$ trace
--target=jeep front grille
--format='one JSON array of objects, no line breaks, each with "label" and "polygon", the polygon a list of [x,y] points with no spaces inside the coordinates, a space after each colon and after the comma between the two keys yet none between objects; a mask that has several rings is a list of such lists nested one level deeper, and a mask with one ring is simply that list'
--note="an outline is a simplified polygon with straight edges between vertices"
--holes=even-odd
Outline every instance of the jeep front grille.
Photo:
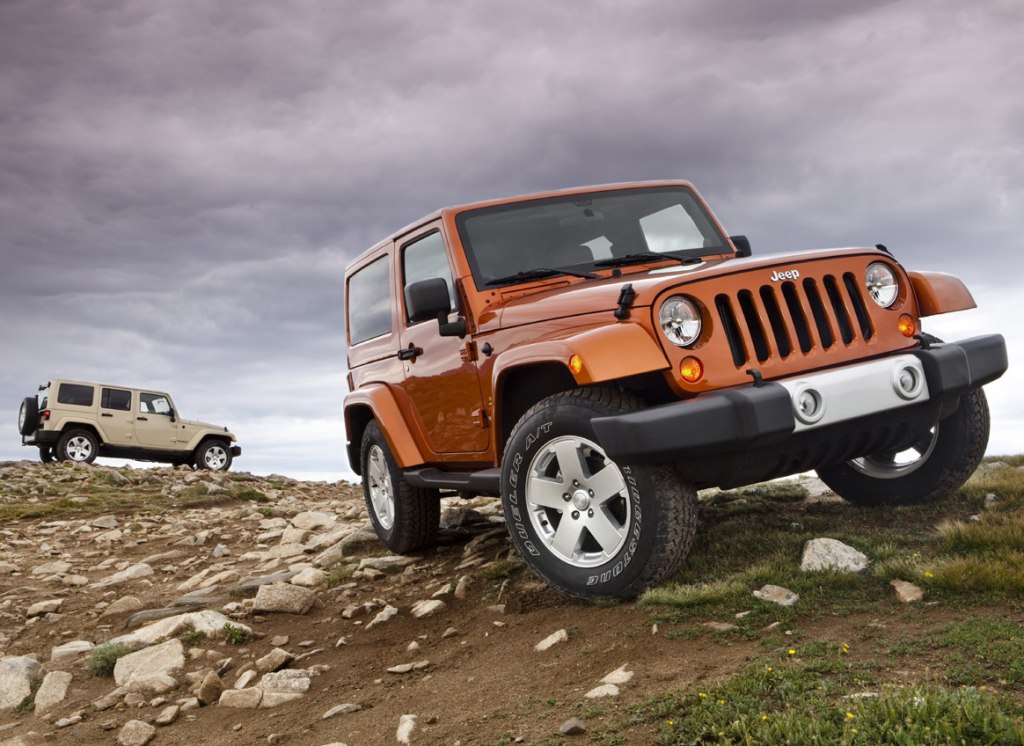
[{"label": "jeep front grille", "polygon": [[838,344],[849,346],[857,339],[868,340],[874,335],[871,321],[855,276],[847,271],[841,278],[827,273],[819,279],[809,277],[795,281],[785,281],[779,286],[765,284],[755,291],[744,289],[733,296],[723,293],[715,296],[715,305],[736,366],[743,366],[753,359],[763,363],[775,355],[785,360],[794,354],[808,355],[817,347],[827,350]]}]

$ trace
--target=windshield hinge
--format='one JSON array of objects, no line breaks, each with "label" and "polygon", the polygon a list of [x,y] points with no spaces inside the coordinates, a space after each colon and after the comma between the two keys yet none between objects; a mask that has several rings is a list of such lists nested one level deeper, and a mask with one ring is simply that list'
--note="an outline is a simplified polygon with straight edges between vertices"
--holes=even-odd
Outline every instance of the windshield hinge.
[{"label": "windshield hinge", "polygon": [[620,294],[617,303],[619,307],[614,311],[614,315],[617,319],[622,320],[629,318],[629,308],[632,304],[637,294],[631,283],[626,283],[620,290]]}]

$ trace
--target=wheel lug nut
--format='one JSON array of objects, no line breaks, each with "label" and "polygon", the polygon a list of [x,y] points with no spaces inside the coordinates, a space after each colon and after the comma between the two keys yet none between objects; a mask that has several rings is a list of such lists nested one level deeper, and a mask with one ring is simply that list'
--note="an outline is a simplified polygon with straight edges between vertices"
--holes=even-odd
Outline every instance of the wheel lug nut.
[{"label": "wheel lug nut", "polygon": [[588,492],[590,497],[594,497],[595,494],[593,490],[588,490]]},{"label": "wheel lug nut", "polygon": [[593,509],[589,509],[588,512],[588,517],[592,517],[591,518],[594,516],[594,512]]},{"label": "wheel lug nut", "polygon": [[573,486],[578,488],[580,485],[581,484],[577,481],[579,480],[573,480]]},{"label": "wheel lug nut", "polygon": [[566,493],[564,493],[563,496],[563,500],[567,502],[570,501],[571,497],[570,494]]},{"label": "wheel lug nut", "polygon": [[577,511],[573,511],[572,514],[571,513],[573,519],[579,519],[580,515],[581,514]]}]

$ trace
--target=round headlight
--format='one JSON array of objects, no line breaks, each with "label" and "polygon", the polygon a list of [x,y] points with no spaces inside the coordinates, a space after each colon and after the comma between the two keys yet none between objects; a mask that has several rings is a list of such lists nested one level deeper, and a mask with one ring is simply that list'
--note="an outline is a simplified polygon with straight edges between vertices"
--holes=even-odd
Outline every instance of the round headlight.
[{"label": "round headlight", "polygon": [[663,303],[659,312],[659,319],[662,329],[666,336],[673,344],[683,347],[691,345],[698,339],[701,329],[701,317],[697,306],[690,300],[682,296],[672,296]]},{"label": "round headlight", "polygon": [[894,272],[887,264],[876,262],[869,265],[866,270],[865,277],[866,288],[873,301],[883,308],[888,308],[894,303],[898,295],[899,287],[898,280]]}]

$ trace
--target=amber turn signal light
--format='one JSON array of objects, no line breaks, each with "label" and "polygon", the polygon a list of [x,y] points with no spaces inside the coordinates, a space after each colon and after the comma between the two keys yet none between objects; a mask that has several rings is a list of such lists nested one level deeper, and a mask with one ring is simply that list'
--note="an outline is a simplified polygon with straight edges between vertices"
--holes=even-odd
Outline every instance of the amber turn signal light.
[{"label": "amber turn signal light", "polygon": [[573,354],[569,360],[569,369],[574,375],[578,375],[583,370],[583,362],[581,357],[577,354]]},{"label": "amber turn signal light", "polygon": [[696,383],[702,379],[704,371],[703,365],[698,358],[691,356],[687,356],[681,361],[679,371],[683,380],[689,383]]},{"label": "amber turn signal light", "polygon": [[901,314],[898,319],[897,326],[898,331],[904,336],[911,339],[917,332],[917,328],[915,320],[909,314]]}]

